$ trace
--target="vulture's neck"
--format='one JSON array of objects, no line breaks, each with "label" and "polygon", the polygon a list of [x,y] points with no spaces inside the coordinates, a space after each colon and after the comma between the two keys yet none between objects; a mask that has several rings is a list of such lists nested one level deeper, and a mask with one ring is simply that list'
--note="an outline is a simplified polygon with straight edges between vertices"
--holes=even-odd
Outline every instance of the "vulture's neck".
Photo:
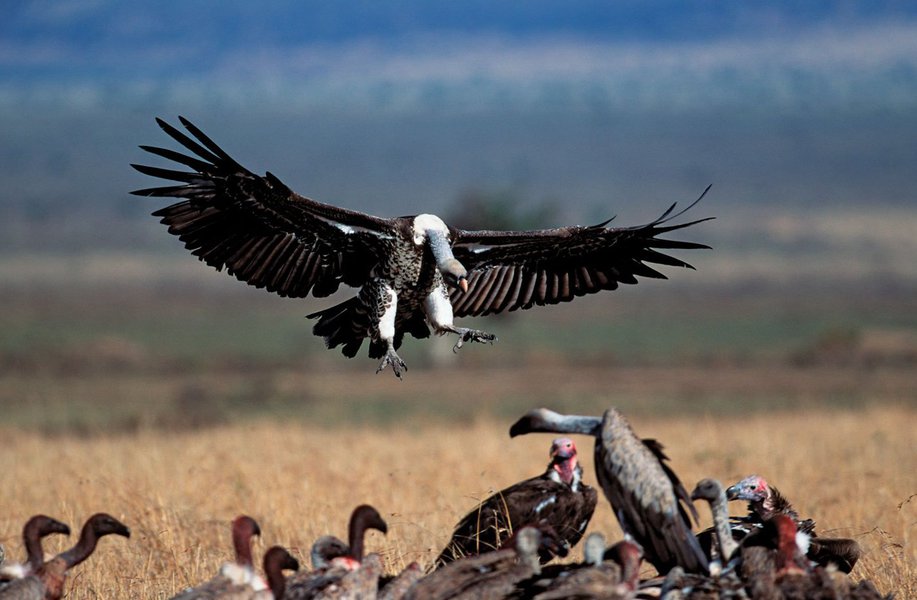
[{"label": "vulture's neck", "polygon": [[98,540],[98,536],[91,522],[87,522],[82,529],[78,542],[70,549],[59,555],[59,558],[63,560],[68,570],[86,560],[95,550]]},{"label": "vulture's neck", "polygon": [[30,572],[35,573],[42,565],[44,557],[41,545],[41,539],[38,531],[29,530],[25,534],[23,540],[27,555],[27,564]]},{"label": "vulture's neck", "polygon": [[571,488],[574,492],[578,491],[582,476],[582,468],[578,463],[576,456],[550,465],[548,471],[548,478],[556,482],[565,484]]},{"label": "vulture's neck", "polygon": [[710,504],[716,533],[718,548],[722,562],[726,565],[738,547],[733,537],[729,521],[728,501],[724,492],[721,492]]},{"label": "vulture's neck", "polygon": [[253,567],[253,560],[250,535],[249,535],[234,531],[233,534],[233,540],[236,562],[239,566]]}]

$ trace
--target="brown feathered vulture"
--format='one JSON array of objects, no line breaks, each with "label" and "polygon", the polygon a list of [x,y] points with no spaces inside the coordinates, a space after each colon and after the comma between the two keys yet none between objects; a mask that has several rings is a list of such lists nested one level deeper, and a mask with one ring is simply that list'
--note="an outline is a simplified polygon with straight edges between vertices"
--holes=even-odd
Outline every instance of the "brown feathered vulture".
[{"label": "brown feathered vulture", "polygon": [[58,600],[62,597],[68,571],[84,561],[94,552],[98,541],[101,537],[114,534],[129,538],[131,533],[124,524],[106,513],[97,513],[89,518],[82,528],[79,540],[72,548],[43,563],[37,571],[0,589],[0,600]]},{"label": "brown feathered vulture", "polygon": [[576,433],[595,436],[595,466],[597,478],[624,532],[643,548],[645,558],[661,573],[667,573],[673,566],[680,566],[687,572],[707,572],[707,560],[691,529],[690,511],[696,522],[697,514],[686,490],[666,462],[667,458],[658,442],[638,438],[626,419],[617,409],[609,408],[602,417],[563,415],[543,408],[530,411],[510,428],[511,437],[534,432]]},{"label": "brown feathered vulture", "polygon": [[[502,547],[513,532],[524,526],[544,523],[551,527],[560,546],[560,551],[564,554],[581,539],[592,516],[597,502],[596,490],[582,482],[582,468],[579,464],[575,442],[568,438],[558,438],[553,441],[550,452],[550,461],[544,473],[512,485],[488,497],[457,523],[451,539],[434,563],[437,568],[459,558],[492,551]],[[539,551],[541,562],[547,562],[556,554],[543,546]]]},{"label": "brown feathered vulture", "polygon": [[22,564],[0,561],[0,589],[14,579],[20,579],[38,571],[44,560],[44,555],[41,543],[42,538],[55,533],[70,535],[70,529],[67,524],[45,515],[35,515],[28,520],[24,526],[22,534],[23,544],[26,551],[26,562]]},{"label": "brown feathered vulture", "polygon": [[819,537],[815,530],[815,522],[811,519],[801,519],[798,513],[789,500],[776,488],[759,475],[750,475],[727,489],[726,493],[728,500],[744,500],[748,502],[748,515],[733,527],[735,537],[741,539],[748,531],[750,527],[754,528],[778,515],[783,515],[793,519],[799,531],[811,537],[807,554],[808,558],[823,566],[832,564],[845,573],[850,573],[862,553],[862,549],[856,540],[849,538]]},{"label": "brown feathered vulture", "polygon": [[469,231],[451,227],[432,213],[385,219],[315,201],[295,193],[270,172],[261,177],[244,168],[188,120],[178,117],[191,136],[157,118],[160,127],[191,154],[146,145],[140,148],[188,169],[180,170],[132,164],[139,172],[179,184],[133,191],[135,195],[179,198],[178,202],[153,213],[201,260],[252,285],[288,297],[329,296],[343,284],[360,289],[356,297],[308,316],[318,319],[312,333],[323,337],[328,348],[341,347],[344,355],[354,357],[365,339],[370,339],[369,357],[381,359],[378,372],[390,366],[398,377],[407,368],[396,352],[406,333],[425,339],[432,332],[458,334],[457,348],[468,342],[493,342],[494,334],[454,325],[454,317],[485,315],[570,301],[577,297],[637,282],[637,277],[666,278],[649,264],[683,267],[691,265],[662,251],[707,248],[702,244],[659,238],[662,234],[687,227],[707,219],[671,224],[688,209],[676,212],[674,204],[653,222],[633,227],[610,228],[607,221],[596,225],[527,231]]},{"label": "brown feathered vulture", "polygon": [[364,537],[367,530],[372,528],[387,534],[387,525],[375,508],[369,505],[360,505],[354,509],[349,520],[348,531],[348,545],[332,536],[323,536],[313,546],[311,554],[314,570],[310,572],[301,572],[293,575],[286,580],[285,598],[296,600],[317,597],[341,586],[346,577],[347,585],[366,585],[366,578],[377,580],[381,574],[381,566],[378,555],[370,555],[371,560],[369,565],[364,564]]}]

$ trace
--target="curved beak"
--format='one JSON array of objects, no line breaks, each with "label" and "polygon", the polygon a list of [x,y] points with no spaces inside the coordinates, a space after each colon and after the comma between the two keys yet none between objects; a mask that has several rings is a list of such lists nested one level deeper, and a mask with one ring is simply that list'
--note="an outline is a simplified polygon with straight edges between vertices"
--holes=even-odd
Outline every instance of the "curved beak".
[{"label": "curved beak", "polygon": [[467,278],[463,277],[458,280],[458,287],[465,293],[469,292],[468,291],[468,283]]}]

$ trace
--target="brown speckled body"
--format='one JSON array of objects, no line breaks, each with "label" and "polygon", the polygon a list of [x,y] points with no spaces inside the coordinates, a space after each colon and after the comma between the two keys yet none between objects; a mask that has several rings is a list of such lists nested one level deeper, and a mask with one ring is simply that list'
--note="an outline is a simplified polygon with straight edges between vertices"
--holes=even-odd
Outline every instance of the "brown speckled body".
[{"label": "brown speckled body", "polygon": [[705,558],[691,530],[690,521],[675,493],[681,484],[675,486],[657,451],[637,436],[626,419],[617,409],[610,408],[603,414],[602,427],[595,446],[595,458],[597,478],[623,528],[644,548],[647,558],[662,574],[678,564],[688,571],[704,572],[707,567]]}]

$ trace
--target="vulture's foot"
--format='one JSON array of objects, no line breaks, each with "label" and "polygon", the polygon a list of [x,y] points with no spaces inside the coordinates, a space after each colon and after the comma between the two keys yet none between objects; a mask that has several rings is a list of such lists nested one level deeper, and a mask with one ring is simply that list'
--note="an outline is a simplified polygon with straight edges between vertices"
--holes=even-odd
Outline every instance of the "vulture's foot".
[{"label": "vulture's foot", "polygon": [[453,352],[457,352],[466,342],[491,343],[497,341],[497,337],[493,334],[478,330],[466,328],[454,328],[453,331],[460,336],[453,348]]},{"label": "vulture's foot", "polygon": [[406,365],[402,359],[398,356],[393,347],[389,346],[386,353],[383,357],[376,372],[377,374],[383,371],[387,366],[391,366],[395,375],[400,379],[402,379],[402,373],[408,370]]}]

